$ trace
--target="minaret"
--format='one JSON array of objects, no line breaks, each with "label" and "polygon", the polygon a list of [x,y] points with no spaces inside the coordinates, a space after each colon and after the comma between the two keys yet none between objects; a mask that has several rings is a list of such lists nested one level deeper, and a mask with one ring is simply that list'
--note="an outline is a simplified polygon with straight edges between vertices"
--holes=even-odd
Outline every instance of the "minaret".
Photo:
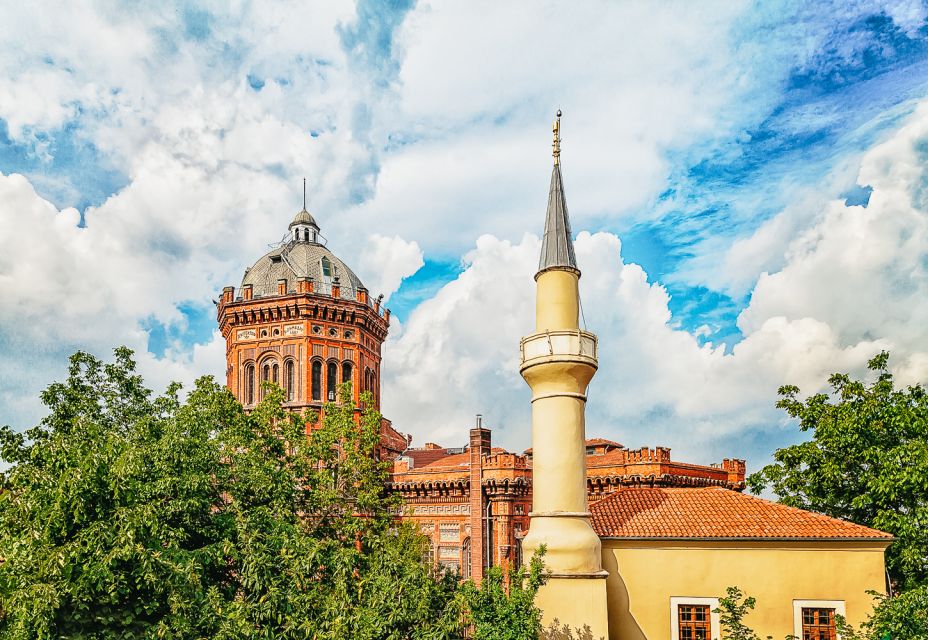
[{"label": "minaret", "polygon": [[587,387],[597,369],[596,336],[579,328],[579,280],[560,168],[560,110],[554,125],[554,161],[539,266],[536,276],[536,332],[522,339],[520,372],[532,390],[533,508],[529,530],[523,542],[524,556],[527,560],[540,545],[546,546],[545,564],[550,576],[548,583],[540,590],[536,603],[543,611],[546,626],[556,619],[574,631],[589,626],[593,638],[608,637],[608,622],[606,602],[606,572],[602,568],[600,540],[591,527],[586,487],[585,424],[584,417]]}]

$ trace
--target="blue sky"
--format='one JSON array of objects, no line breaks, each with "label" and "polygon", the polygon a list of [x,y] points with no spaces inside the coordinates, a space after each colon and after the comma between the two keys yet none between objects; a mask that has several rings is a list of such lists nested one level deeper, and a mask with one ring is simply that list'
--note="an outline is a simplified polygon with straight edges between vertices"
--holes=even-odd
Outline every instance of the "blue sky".
[{"label": "blue sky", "polygon": [[[0,210],[9,260],[0,259],[0,292],[8,302],[0,320],[0,421],[25,426],[42,414],[35,397],[77,347],[104,353],[118,342],[132,345],[154,384],[223,370],[212,299],[278,238],[301,201],[301,177],[308,177],[310,204],[333,248],[372,287],[384,292],[395,315],[383,389],[406,403],[385,401],[399,427],[422,439],[459,438],[471,412],[497,416],[500,441],[517,448],[525,443],[524,389],[506,365],[507,341],[529,331],[519,278],[543,221],[552,113],[563,108],[565,181],[575,232],[588,232],[589,285],[588,320],[616,354],[596,382],[610,399],[591,421],[600,433],[643,444],[642,424],[661,422],[651,435],[692,456],[729,455],[723,441],[759,461],[792,437],[773,407],[776,387],[791,375],[809,383],[840,366],[859,371],[869,351],[886,344],[898,352],[901,374],[919,379],[924,348],[917,330],[880,318],[850,324],[815,305],[823,297],[797,275],[827,245],[833,217],[871,221],[870,202],[904,181],[878,151],[910,134],[928,92],[928,15],[922,2],[635,3],[594,5],[457,6],[438,2],[210,5],[187,3],[133,8],[101,3],[82,13],[19,7],[2,29],[0,109]],[[702,381],[753,380],[752,387],[728,405],[633,391],[643,379],[654,390],[679,386],[669,363],[698,359]],[[449,370],[442,402],[419,392],[443,366]],[[770,365],[801,344],[810,356],[805,367]],[[916,279],[874,306],[903,305],[922,283]],[[889,266],[875,265],[861,279],[890,282]],[[821,330],[828,353],[809,347],[812,323]],[[852,282],[824,282],[819,285],[863,297]],[[780,343],[756,348],[781,320]],[[19,362],[24,345],[40,354],[31,368]],[[637,379],[621,367],[636,353]],[[482,286],[496,287],[507,303],[486,296]],[[866,183],[870,174],[884,180],[882,188]]]}]

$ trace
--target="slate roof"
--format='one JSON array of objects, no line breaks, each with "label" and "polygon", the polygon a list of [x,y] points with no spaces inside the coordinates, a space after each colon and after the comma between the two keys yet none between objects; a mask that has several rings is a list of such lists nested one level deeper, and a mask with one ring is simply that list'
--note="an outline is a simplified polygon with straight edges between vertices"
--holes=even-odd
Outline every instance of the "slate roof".
[{"label": "slate roof", "polygon": [[304,208],[299,212],[296,215],[288,227],[290,229],[297,225],[310,225],[319,229],[319,226],[311,214]]},{"label": "slate roof", "polygon": [[330,293],[324,282],[321,262],[323,257],[328,258],[336,269],[332,275],[338,275],[342,298],[355,299],[357,291],[364,286],[358,277],[345,263],[324,246],[316,243],[291,241],[273,249],[259,259],[245,274],[242,281],[242,286],[252,284],[254,296],[277,296],[277,280],[286,277],[288,290],[295,291],[298,277],[313,277],[316,292]]},{"label": "slate roof", "polygon": [[547,209],[545,227],[538,269],[539,273],[552,268],[577,268],[566,201],[559,164],[553,166]]},{"label": "slate roof", "polygon": [[718,487],[696,488],[624,488],[590,506],[592,526],[598,535],[605,538],[686,539],[838,539],[891,541],[892,535],[877,530]]}]

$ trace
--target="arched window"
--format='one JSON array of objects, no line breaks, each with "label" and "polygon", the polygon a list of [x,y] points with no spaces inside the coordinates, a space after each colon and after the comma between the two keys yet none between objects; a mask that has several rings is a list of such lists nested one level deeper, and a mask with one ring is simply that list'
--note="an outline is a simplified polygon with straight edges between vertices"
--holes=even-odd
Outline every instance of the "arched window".
[{"label": "arched window", "polygon": [[255,368],[254,364],[250,363],[244,367],[244,377],[243,381],[244,385],[244,404],[249,405],[254,404],[255,398]]},{"label": "arched window", "polygon": [[471,541],[469,537],[462,542],[462,553],[461,557],[462,561],[461,576],[464,579],[469,579],[471,576]]},{"label": "arched window", "polygon": [[284,387],[287,401],[293,401],[295,398],[295,366],[293,360],[287,360],[284,365]]},{"label": "arched window", "polygon": [[371,370],[368,368],[366,368],[364,374],[364,380],[363,391],[371,391]]},{"label": "arched window", "polygon": [[279,367],[277,363],[275,362],[272,367],[272,381],[276,384],[280,383],[279,382]]},{"label": "arched window", "polygon": [[352,365],[349,361],[342,364],[342,383],[352,383]]},{"label": "arched window", "polygon": [[422,558],[429,568],[434,567],[435,563],[435,555],[434,542],[429,538],[425,556]]},{"label": "arched window", "polygon": [[312,381],[311,385],[312,389],[312,399],[319,402],[322,398],[322,365],[321,361],[316,360],[312,362]]},{"label": "arched window", "polygon": [[326,386],[327,394],[327,400],[333,403],[336,399],[337,388],[338,370],[337,362],[329,362],[327,366]]}]

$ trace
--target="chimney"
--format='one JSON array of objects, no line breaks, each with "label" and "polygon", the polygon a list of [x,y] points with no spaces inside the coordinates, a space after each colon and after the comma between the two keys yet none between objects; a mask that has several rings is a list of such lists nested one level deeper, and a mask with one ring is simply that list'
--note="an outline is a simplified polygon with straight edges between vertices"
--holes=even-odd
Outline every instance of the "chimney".
[{"label": "chimney", "polygon": [[357,301],[361,303],[366,305],[368,302],[368,291],[365,287],[360,287],[357,292]]},{"label": "chimney", "polygon": [[491,449],[491,432],[483,427],[481,414],[477,414],[474,428],[470,430],[469,447],[469,485],[471,540],[471,575],[476,584],[480,584],[483,576],[486,551],[491,543],[486,537],[487,531],[485,519],[486,500],[484,498],[482,486],[482,473],[483,457],[489,454]]},{"label": "chimney", "polygon": [[340,297],[340,287],[339,276],[334,276],[332,284],[332,295],[335,299]]},{"label": "chimney", "polygon": [[222,300],[223,304],[228,304],[234,301],[234,287],[228,286],[223,289]]},{"label": "chimney", "polygon": [[297,293],[311,293],[310,284],[310,278],[305,276],[297,278]]},{"label": "chimney", "polygon": [[277,280],[277,295],[287,295],[287,278],[282,278]]},{"label": "chimney", "polygon": [[253,285],[247,284],[242,287],[242,294],[245,301],[253,300]]},{"label": "chimney", "polygon": [[380,294],[374,301],[374,309],[379,315],[381,302],[383,298],[383,294]]},{"label": "chimney", "polygon": [[384,311],[384,318],[388,326],[390,322],[391,312],[389,309],[385,308]]}]

